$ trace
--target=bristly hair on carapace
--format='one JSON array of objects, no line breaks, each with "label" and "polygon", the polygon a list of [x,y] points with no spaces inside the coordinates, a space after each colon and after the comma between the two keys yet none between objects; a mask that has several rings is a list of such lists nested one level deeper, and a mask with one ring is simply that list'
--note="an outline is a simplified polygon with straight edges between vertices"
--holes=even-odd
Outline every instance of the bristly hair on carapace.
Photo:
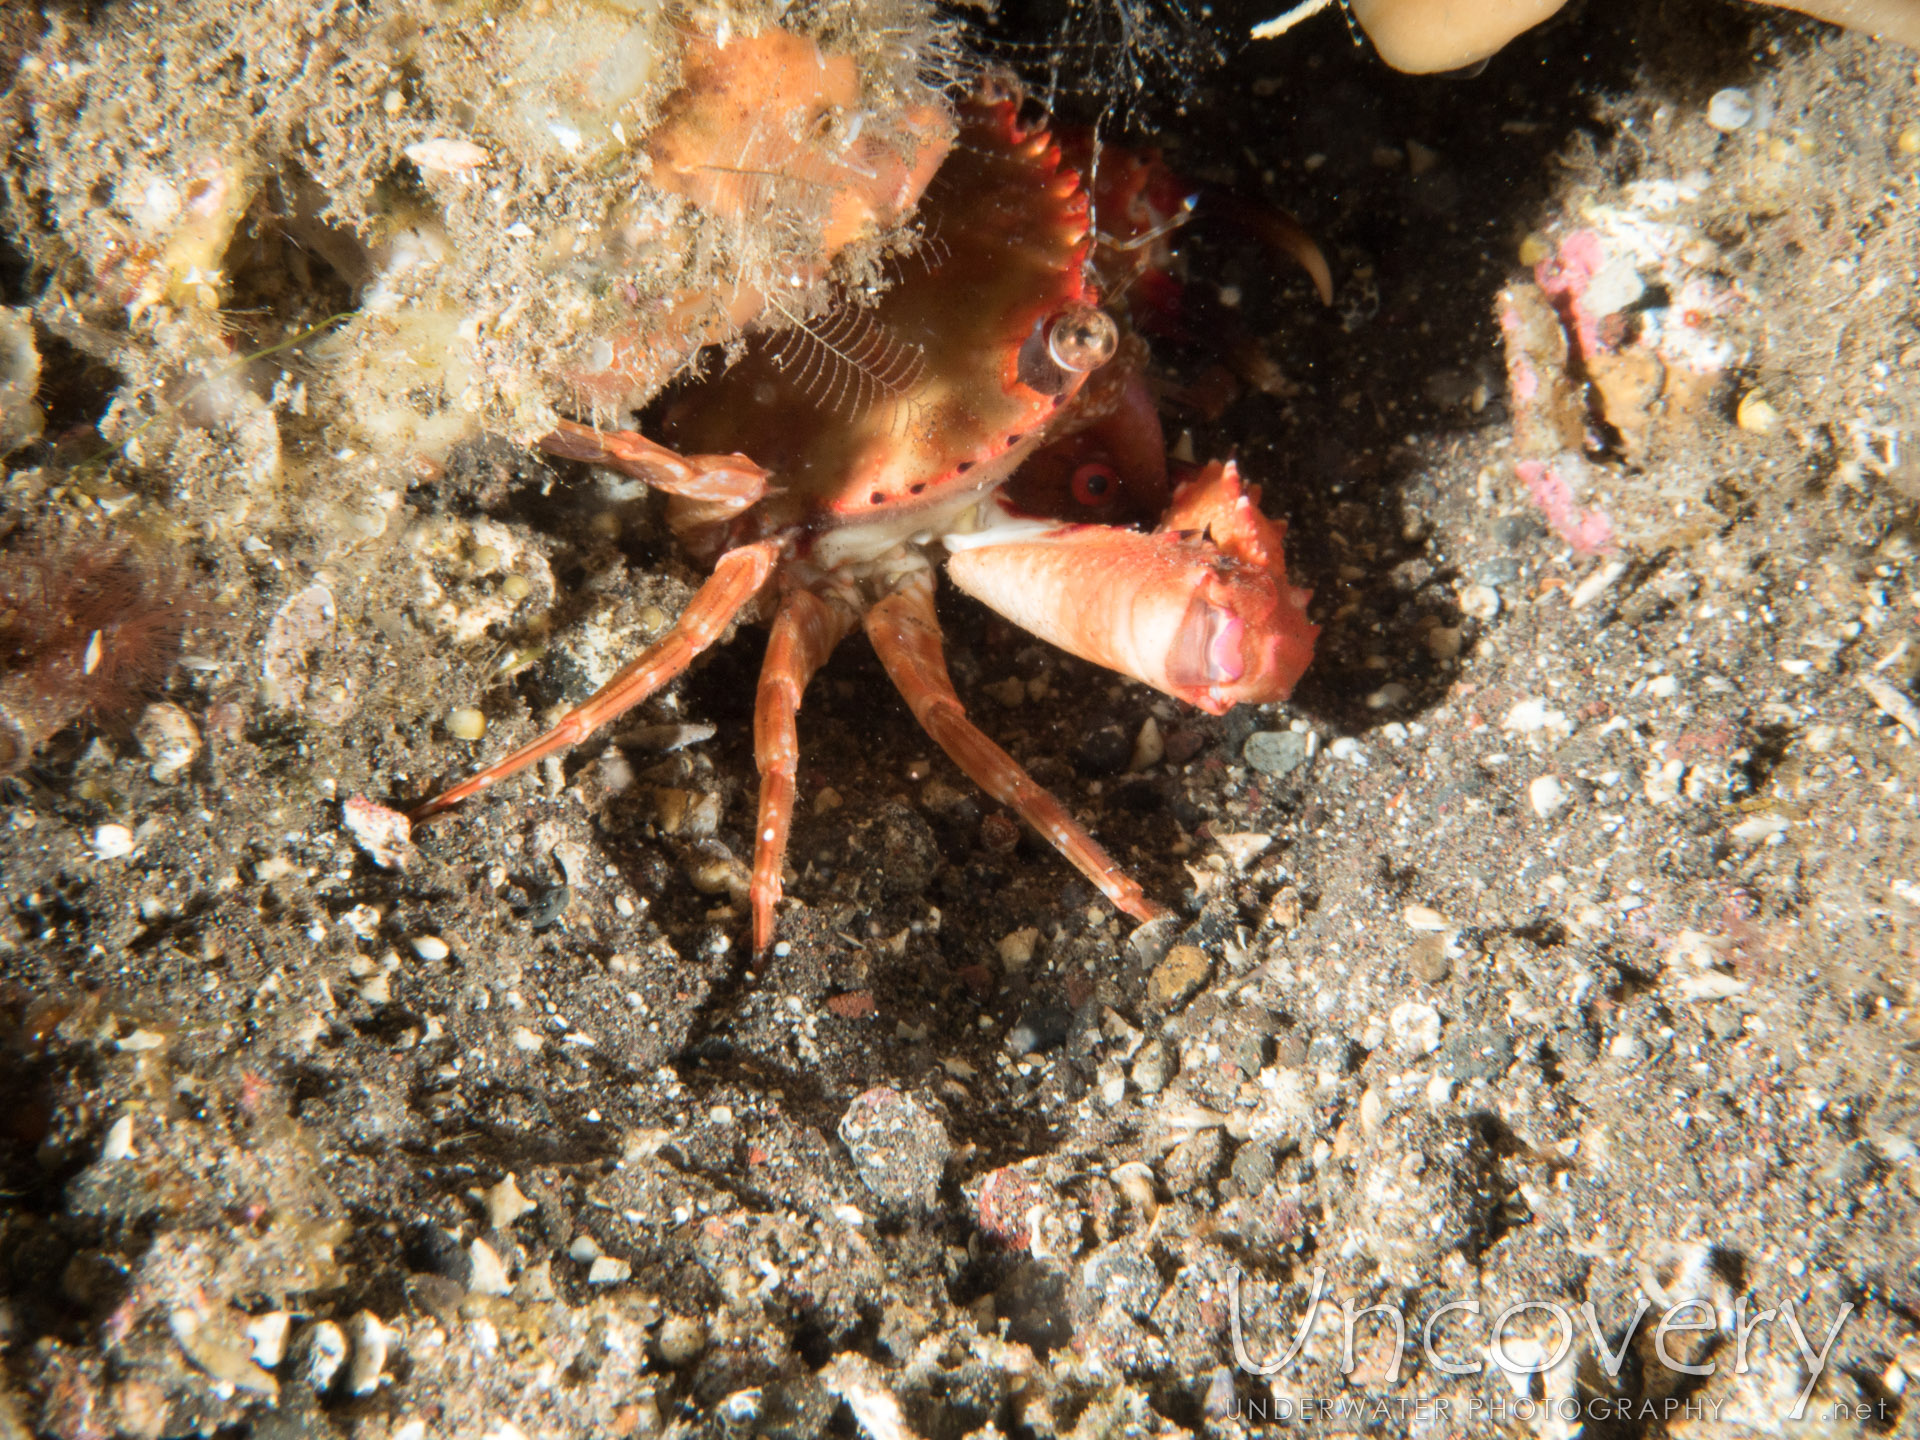
[{"label": "bristly hair on carapace", "polygon": [[20,771],[45,740],[82,717],[112,717],[163,683],[179,657],[182,640],[203,613],[170,564],[120,541],[16,535],[0,554],[0,776]]}]

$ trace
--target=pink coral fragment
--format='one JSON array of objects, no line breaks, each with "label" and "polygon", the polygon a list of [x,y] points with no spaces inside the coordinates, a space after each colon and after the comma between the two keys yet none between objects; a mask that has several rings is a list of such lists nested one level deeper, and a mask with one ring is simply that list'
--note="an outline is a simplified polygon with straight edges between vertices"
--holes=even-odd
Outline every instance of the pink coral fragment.
[{"label": "pink coral fragment", "polygon": [[1530,460],[1516,463],[1516,472],[1527,487],[1530,500],[1544,515],[1552,529],[1582,555],[1590,555],[1611,549],[1616,542],[1612,522],[1601,512],[1584,508],[1575,499],[1572,484],[1556,463]]}]

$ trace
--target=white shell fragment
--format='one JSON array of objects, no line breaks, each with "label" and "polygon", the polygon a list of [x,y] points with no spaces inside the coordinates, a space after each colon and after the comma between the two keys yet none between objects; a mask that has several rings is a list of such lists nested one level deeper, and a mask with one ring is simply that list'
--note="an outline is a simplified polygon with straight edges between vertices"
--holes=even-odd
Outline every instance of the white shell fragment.
[{"label": "white shell fragment", "polygon": [[283,1310],[272,1310],[250,1319],[244,1329],[255,1363],[269,1369],[276,1367],[285,1356],[291,1321],[290,1313]]},{"label": "white shell fragment", "polygon": [[1755,117],[1755,104],[1746,90],[1729,87],[1715,92],[1709,101],[1706,113],[1707,124],[1715,130],[1725,133],[1733,133],[1746,127]]},{"label": "white shell fragment", "polygon": [[1790,827],[1790,823],[1785,817],[1771,813],[1762,813],[1754,816],[1732,827],[1730,832],[1734,839],[1747,843],[1763,843],[1785,833]]},{"label": "white shell fragment", "polygon": [[263,698],[275,708],[296,708],[304,701],[313,653],[331,642],[338,614],[332,592],[325,585],[314,583],[293,595],[279,607],[270,623],[262,651]]},{"label": "white shell fragment", "polygon": [[1440,912],[1426,905],[1410,904],[1402,912],[1403,922],[1411,929],[1418,933],[1440,933],[1449,929],[1448,922]]},{"label": "white shell fragment", "polygon": [[631,1277],[631,1267],[628,1261],[610,1256],[602,1255],[593,1259],[588,1270],[587,1283],[596,1286],[623,1283]]},{"label": "white shell fragment", "polygon": [[469,1247],[471,1266],[468,1288],[472,1294],[503,1296],[512,1292],[512,1284],[505,1265],[497,1251],[484,1240],[476,1238]]},{"label": "white shell fragment", "polygon": [[486,716],[480,710],[469,707],[457,707],[448,711],[444,721],[448,731],[454,738],[467,741],[477,741],[484,736],[487,726]]},{"label": "white shell fragment", "polygon": [[136,846],[134,834],[129,827],[115,823],[106,823],[98,826],[93,832],[92,845],[95,856],[102,860],[122,859],[132,854]]},{"label": "white shell fragment", "polygon": [[510,1174],[487,1190],[485,1198],[490,1226],[496,1230],[505,1231],[520,1218],[538,1208],[536,1203],[521,1191],[514,1175]]},{"label": "white shell fragment", "polygon": [[411,826],[407,816],[361,796],[353,796],[342,805],[343,823],[358,845],[383,869],[402,868],[411,849]]},{"label": "white shell fragment", "polygon": [[489,152],[471,141],[440,137],[435,137],[406,146],[402,153],[417,167],[426,173],[463,176],[489,161]]},{"label": "white shell fragment", "polygon": [[1443,1022],[1439,1013],[1433,1006],[1419,1002],[1407,1002],[1395,1007],[1388,1018],[1397,1049],[1413,1057],[1428,1055],[1439,1047]]},{"label": "white shell fragment", "polygon": [[352,1395],[368,1395],[379,1387],[386,1365],[390,1345],[395,1333],[370,1311],[362,1310],[355,1315],[349,1325],[353,1349],[346,1376],[346,1389]]},{"label": "white shell fragment", "polygon": [[133,1154],[133,1120],[131,1115],[121,1115],[110,1127],[102,1147],[101,1160],[114,1161],[127,1159]]},{"label": "white shell fragment", "polygon": [[201,736],[192,718],[178,705],[168,702],[158,702],[147,706],[135,728],[135,737],[143,753],[151,763],[149,773],[156,782],[167,784],[179,779],[190,767],[202,748]]}]

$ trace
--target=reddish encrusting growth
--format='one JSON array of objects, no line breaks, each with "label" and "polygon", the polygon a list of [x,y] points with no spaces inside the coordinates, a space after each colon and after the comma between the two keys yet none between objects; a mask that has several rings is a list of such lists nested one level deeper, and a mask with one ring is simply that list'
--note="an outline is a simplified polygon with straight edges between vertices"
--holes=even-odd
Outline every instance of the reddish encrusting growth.
[{"label": "reddish encrusting growth", "polygon": [[60,541],[37,537],[19,540],[0,555],[0,775],[18,772],[47,739],[83,716],[113,716],[161,684],[177,661],[184,636],[197,617],[197,607],[166,566],[152,562],[127,545],[100,540]]}]

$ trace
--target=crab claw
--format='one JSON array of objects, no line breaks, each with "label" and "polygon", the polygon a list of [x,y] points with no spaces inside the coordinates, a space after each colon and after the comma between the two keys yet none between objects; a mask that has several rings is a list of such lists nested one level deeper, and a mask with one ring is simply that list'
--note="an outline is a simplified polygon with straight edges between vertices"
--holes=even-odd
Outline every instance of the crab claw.
[{"label": "crab claw", "polygon": [[952,582],[1013,622],[1077,656],[1134,678],[1216,715],[1241,702],[1261,703],[1286,698],[1309,662],[1318,629],[1305,616],[1309,593],[1288,584],[1281,547],[1284,528],[1259,513],[1257,488],[1246,491],[1232,462],[1211,465],[1180,488],[1161,527],[1150,534],[1093,525],[996,524],[972,535],[948,537]]}]

